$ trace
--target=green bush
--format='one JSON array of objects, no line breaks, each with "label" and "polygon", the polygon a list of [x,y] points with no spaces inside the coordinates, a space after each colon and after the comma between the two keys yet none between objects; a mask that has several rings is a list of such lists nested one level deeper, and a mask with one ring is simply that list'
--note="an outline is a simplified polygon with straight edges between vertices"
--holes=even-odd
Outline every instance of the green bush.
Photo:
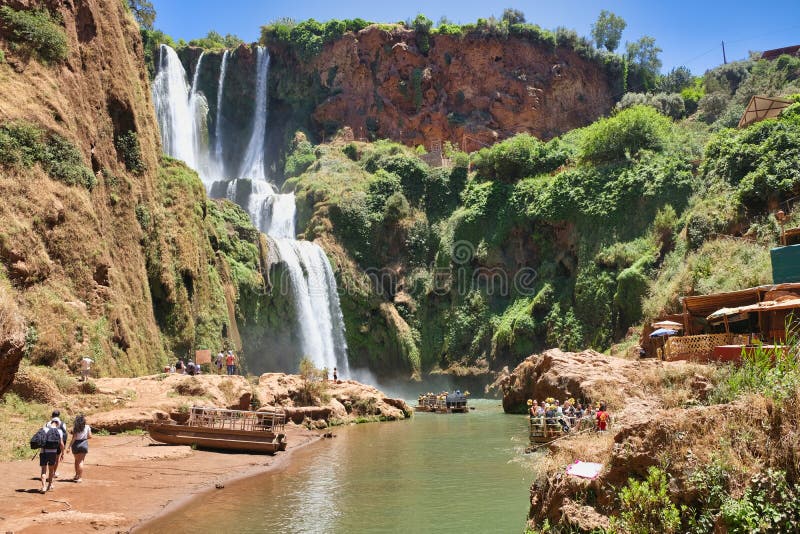
[{"label": "green bush", "polygon": [[671,121],[650,107],[639,105],[622,111],[613,117],[599,120],[583,130],[579,143],[579,158],[584,162],[599,164],[624,160],[627,156],[634,157],[643,149],[659,151],[665,148],[671,128]]},{"label": "green bush", "polygon": [[348,143],[342,150],[345,155],[352,161],[358,161],[359,157],[358,149],[354,143]]},{"label": "green bush", "polygon": [[131,130],[116,137],[115,142],[115,146],[118,154],[121,158],[127,170],[135,174],[140,175],[144,172],[145,168],[142,156],[141,149],[137,133]]},{"label": "green bush", "polygon": [[308,140],[303,140],[298,142],[291,153],[286,159],[284,170],[285,176],[287,178],[298,176],[304,172],[317,160],[314,151],[313,146]]},{"label": "green bush", "polygon": [[566,162],[568,155],[567,149],[562,142],[558,139],[545,143],[528,134],[520,134],[496,144],[491,147],[482,149],[477,153],[473,155],[473,166],[478,175],[486,178],[509,182],[543,173],[551,172]]},{"label": "green bush", "polygon": [[26,168],[38,163],[52,179],[58,180],[70,185],[81,185],[91,190],[96,184],[96,178],[90,169],[85,166],[82,155],[75,146],[66,139],[55,133],[46,134],[36,125],[22,121],[13,121],[0,125],[0,165],[9,167]]},{"label": "green bush", "polygon": [[385,171],[384,169],[378,169],[374,175],[374,179],[371,180],[368,186],[368,191],[367,204],[371,212],[377,214],[382,213],[389,197],[402,191],[402,185],[400,177],[393,173]]},{"label": "green bush", "polygon": [[742,130],[723,130],[713,137],[706,147],[701,173],[707,180],[720,179],[729,184],[737,187],[740,200],[749,206],[764,206],[772,200],[780,200],[800,193],[800,122],[793,120],[791,113],[784,118],[761,121]]},{"label": "green bush", "polygon": [[36,55],[44,62],[58,62],[66,59],[68,51],[67,40],[65,32],[61,26],[55,22],[49,12],[44,9],[25,10],[19,11],[7,6],[1,6],[0,11],[0,23],[8,32],[9,38],[13,45]]},{"label": "green bush", "polygon": [[657,467],[649,467],[646,481],[640,482],[631,478],[626,486],[619,492],[620,504],[620,510],[619,521],[623,531],[632,534],[649,534],[655,532],[666,534],[677,532],[680,527],[680,516],[678,508],[671,500],[668,494],[668,486],[666,473]]},{"label": "green bush", "polygon": [[384,209],[384,221],[392,223],[397,222],[406,218],[410,215],[411,210],[407,200],[403,193],[398,191],[387,198]]}]

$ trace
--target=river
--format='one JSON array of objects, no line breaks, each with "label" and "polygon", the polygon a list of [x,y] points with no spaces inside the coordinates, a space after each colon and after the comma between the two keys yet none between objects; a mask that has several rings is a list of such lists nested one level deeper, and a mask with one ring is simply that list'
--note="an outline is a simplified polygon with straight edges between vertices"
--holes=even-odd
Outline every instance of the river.
[{"label": "river", "polygon": [[527,436],[527,417],[504,414],[498,400],[474,400],[469,403],[476,409],[467,414],[417,414],[409,421],[363,424],[334,428],[335,438],[320,441],[295,452],[285,467],[270,473],[228,484],[224,491],[209,493],[141,530],[147,532],[327,533],[517,533],[524,531],[534,456],[523,454]]}]

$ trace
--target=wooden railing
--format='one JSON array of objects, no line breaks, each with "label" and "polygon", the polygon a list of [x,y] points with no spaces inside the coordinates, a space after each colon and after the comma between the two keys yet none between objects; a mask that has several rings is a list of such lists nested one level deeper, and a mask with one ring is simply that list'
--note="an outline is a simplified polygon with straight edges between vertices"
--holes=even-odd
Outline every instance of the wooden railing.
[{"label": "wooden railing", "polygon": [[678,360],[688,360],[707,361],[712,355],[715,346],[731,344],[747,340],[736,334],[730,334],[722,333],[720,334],[710,334],[669,337],[666,342],[663,349],[664,353],[664,359],[671,361]]},{"label": "wooden railing", "polygon": [[284,431],[285,415],[282,411],[271,410],[267,411],[248,411],[201,407],[192,407],[187,426],[193,426],[211,428],[250,431],[259,431],[279,433]]}]

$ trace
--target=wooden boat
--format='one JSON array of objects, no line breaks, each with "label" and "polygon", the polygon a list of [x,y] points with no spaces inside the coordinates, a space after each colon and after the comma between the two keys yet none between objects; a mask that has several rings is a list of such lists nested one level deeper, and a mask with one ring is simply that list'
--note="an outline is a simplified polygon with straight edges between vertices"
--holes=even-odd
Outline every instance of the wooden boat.
[{"label": "wooden boat", "polygon": [[553,419],[541,416],[530,417],[530,428],[529,439],[531,446],[539,446],[547,444],[565,435],[565,433],[560,423]]},{"label": "wooden boat", "polygon": [[186,424],[164,423],[153,423],[148,426],[148,431],[152,439],[163,443],[233,451],[274,453],[286,449],[286,437],[284,433],[285,413],[277,411],[249,411],[199,407],[192,407],[189,419]]},{"label": "wooden boat", "polygon": [[449,413],[468,413],[467,403],[468,393],[463,393],[458,390],[452,393],[445,392],[438,394],[430,393],[419,395],[418,400],[418,404],[415,408],[415,411],[422,412]]}]

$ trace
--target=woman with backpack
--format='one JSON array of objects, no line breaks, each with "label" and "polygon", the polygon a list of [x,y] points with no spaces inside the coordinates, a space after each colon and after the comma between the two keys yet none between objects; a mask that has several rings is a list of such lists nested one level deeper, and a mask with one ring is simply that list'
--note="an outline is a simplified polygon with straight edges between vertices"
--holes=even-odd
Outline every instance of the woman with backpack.
[{"label": "woman with backpack", "polygon": [[51,490],[53,480],[60,456],[62,455],[64,446],[64,436],[60,428],[61,422],[58,417],[54,417],[43,427],[44,435],[44,442],[40,456],[41,478],[41,494]]},{"label": "woman with backpack", "polygon": [[76,418],[74,423],[71,443],[70,444],[70,449],[74,456],[75,475],[73,481],[77,483],[82,482],[83,466],[84,460],[88,452],[88,439],[92,438],[91,427],[86,423],[84,414],[79,414]]}]

